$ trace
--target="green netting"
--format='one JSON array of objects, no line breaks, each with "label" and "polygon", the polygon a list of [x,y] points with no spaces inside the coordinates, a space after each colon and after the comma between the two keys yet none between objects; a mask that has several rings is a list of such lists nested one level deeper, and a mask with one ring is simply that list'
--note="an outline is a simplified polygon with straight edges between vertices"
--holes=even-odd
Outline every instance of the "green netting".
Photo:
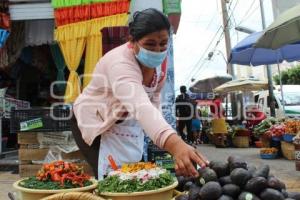
[{"label": "green netting", "polygon": [[181,0],[163,0],[163,7],[164,13],[168,15],[168,14],[177,13],[181,13]]},{"label": "green netting", "polygon": [[68,7],[73,6],[88,4],[93,3],[110,2],[114,0],[52,0],[52,2],[51,3],[54,8]]}]

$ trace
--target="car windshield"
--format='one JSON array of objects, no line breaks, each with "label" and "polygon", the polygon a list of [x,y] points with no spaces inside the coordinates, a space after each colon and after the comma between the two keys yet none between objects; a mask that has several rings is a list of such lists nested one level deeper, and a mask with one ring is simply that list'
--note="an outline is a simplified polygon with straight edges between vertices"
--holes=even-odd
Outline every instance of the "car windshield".
[{"label": "car windshield", "polygon": [[[284,99],[285,105],[289,106],[296,105],[300,105],[300,93],[292,92],[287,92],[285,93],[284,94]],[[280,94],[277,94],[278,99],[282,102],[280,103],[284,102],[282,100],[282,98]]]}]

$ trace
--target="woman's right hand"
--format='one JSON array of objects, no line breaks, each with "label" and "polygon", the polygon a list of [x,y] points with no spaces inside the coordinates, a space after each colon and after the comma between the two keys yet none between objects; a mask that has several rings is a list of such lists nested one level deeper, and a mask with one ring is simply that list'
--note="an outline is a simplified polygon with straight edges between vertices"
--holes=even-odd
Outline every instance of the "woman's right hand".
[{"label": "woman's right hand", "polygon": [[193,147],[185,143],[181,138],[176,135],[178,134],[172,134],[167,140],[165,144],[164,148],[171,153],[174,158],[175,164],[175,170],[177,175],[190,176],[196,177],[200,175],[198,173],[194,166],[194,164],[198,164],[201,168],[205,168],[209,163],[209,161],[200,153]]}]

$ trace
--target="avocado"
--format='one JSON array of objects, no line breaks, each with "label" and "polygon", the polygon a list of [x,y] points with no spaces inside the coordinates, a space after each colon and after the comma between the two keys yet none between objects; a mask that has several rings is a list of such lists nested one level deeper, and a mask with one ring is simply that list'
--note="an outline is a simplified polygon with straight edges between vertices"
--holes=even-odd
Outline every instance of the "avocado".
[{"label": "avocado", "polygon": [[212,159],[209,163],[208,167],[210,168],[214,168],[213,167],[215,164],[216,163],[220,161],[213,160]]},{"label": "avocado", "polygon": [[176,189],[179,191],[184,191],[184,189],[183,188],[186,182],[185,181],[185,177],[183,176],[179,176],[177,177],[178,185]]},{"label": "avocado", "polygon": [[251,175],[253,175],[257,169],[255,165],[249,164],[247,168],[248,168],[248,172],[249,171]]},{"label": "avocado", "polygon": [[199,197],[199,195],[201,188],[196,186],[195,187],[191,187],[188,193],[189,197],[189,200],[197,200]]},{"label": "avocado", "polygon": [[269,165],[265,165],[261,166],[258,170],[257,169],[253,175],[253,177],[263,177],[267,179],[268,179],[269,174],[270,170],[270,169]]},{"label": "avocado", "polygon": [[218,177],[218,178],[223,177],[229,175],[229,168],[228,163],[224,162],[214,162],[214,163],[211,168],[211,169],[215,171]]},{"label": "avocado", "polygon": [[283,200],[285,199],[282,193],[281,193],[277,190],[269,188],[265,189],[260,195],[261,199],[264,200]]},{"label": "avocado", "polygon": [[247,169],[247,164],[245,160],[238,156],[230,156],[228,159],[229,169],[230,167],[230,172],[237,168],[242,168]]},{"label": "avocado", "polygon": [[268,187],[275,189],[281,192],[282,190],[286,189],[286,187],[284,183],[278,179],[274,177],[269,177],[268,182]]},{"label": "avocado", "polygon": [[222,195],[218,200],[235,200],[231,197],[226,195]]},{"label": "avocado", "polygon": [[245,190],[254,194],[259,195],[261,191],[262,191],[267,188],[268,184],[266,179],[263,177],[255,177],[251,179],[246,183]]},{"label": "avocado", "polygon": [[251,174],[246,170],[242,168],[237,168],[233,170],[230,175],[232,182],[237,185],[241,187],[243,187],[251,177]]},{"label": "avocado", "polygon": [[201,186],[209,182],[214,181],[216,182],[218,180],[217,175],[215,171],[209,168],[203,168],[205,169],[200,169],[198,170],[199,174],[198,180],[196,182],[197,185]]},{"label": "avocado", "polygon": [[194,183],[190,181],[189,181],[185,183],[184,188],[183,186],[184,191],[188,191],[192,186],[193,188]]},{"label": "avocado", "polygon": [[260,198],[259,198],[254,194],[247,192],[243,192],[239,195],[238,200],[260,200]]},{"label": "avocado", "polygon": [[300,200],[300,193],[298,192],[288,192],[288,198],[291,198],[296,200]]},{"label": "avocado", "polygon": [[187,194],[183,194],[181,195],[176,197],[175,200],[189,200],[189,196]]},{"label": "avocado", "polygon": [[284,188],[281,192],[285,198],[288,198],[288,193]]},{"label": "avocado", "polygon": [[236,185],[232,184],[226,184],[228,185],[224,185],[222,189],[223,190],[223,194],[227,195],[235,199],[235,198],[239,196],[240,192],[240,187]]},{"label": "avocado", "polygon": [[207,200],[215,200],[222,196],[222,189],[219,183],[217,182],[212,182],[214,181],[210,182],[209,182],[202,187],[199,194],[200,194],[200,199]]},{"label": "avocado", "polygon": [[224,176],[226,177],[222,177],[219,179],[219,183],[222,185],[220,186],[223,186],[227,184],[231,184],[232,182],[231,178],[229,177],[231,176]]}]

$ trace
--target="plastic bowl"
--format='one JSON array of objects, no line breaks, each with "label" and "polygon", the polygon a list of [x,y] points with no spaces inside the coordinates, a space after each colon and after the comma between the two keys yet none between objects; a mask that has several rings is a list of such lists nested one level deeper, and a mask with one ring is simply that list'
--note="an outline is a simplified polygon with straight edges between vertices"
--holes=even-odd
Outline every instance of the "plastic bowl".
[{"label": "plastic bowl", "polygon": [[284,134],[283,136],[283,140],[286,142],[293,142],[293,137],[294,139],[295,135],[289,134]]},{"label": "plastic bowl", "polygon": [[277,155],[277,153],[273,154],[260,154],[260,157],[263,159],[276,159]]},{"label": "plastic bowl", "polygon": [[94,179],[89,180],[93,182],[93,184],[85,187],[83,187],[70,189],[52,190],[48,190],[32,189],[26,188],[19,186],[19,183],[24,180],[27,178],[16,181],[13,185],[13,186],[18,192],[18,200],[36,200],[55,194],[64,192],[92,192],[97,186],[98,185],[98,181]]},{"label": "plastic bowl", "polygon": [[99,193],[98,195],[106,199],[115,200],[160,200],[171,200],[173,196],[174,192],[174,189],[177,187],[178,183],[176,180],[172,185],[160,189],[154,190],[141,192],[125,193],[115,193],[107,192]]},{"label": "plastic bowl", "polygon": [[272,137],[272,140],[275,141],[281,141],[281,137]]}]

